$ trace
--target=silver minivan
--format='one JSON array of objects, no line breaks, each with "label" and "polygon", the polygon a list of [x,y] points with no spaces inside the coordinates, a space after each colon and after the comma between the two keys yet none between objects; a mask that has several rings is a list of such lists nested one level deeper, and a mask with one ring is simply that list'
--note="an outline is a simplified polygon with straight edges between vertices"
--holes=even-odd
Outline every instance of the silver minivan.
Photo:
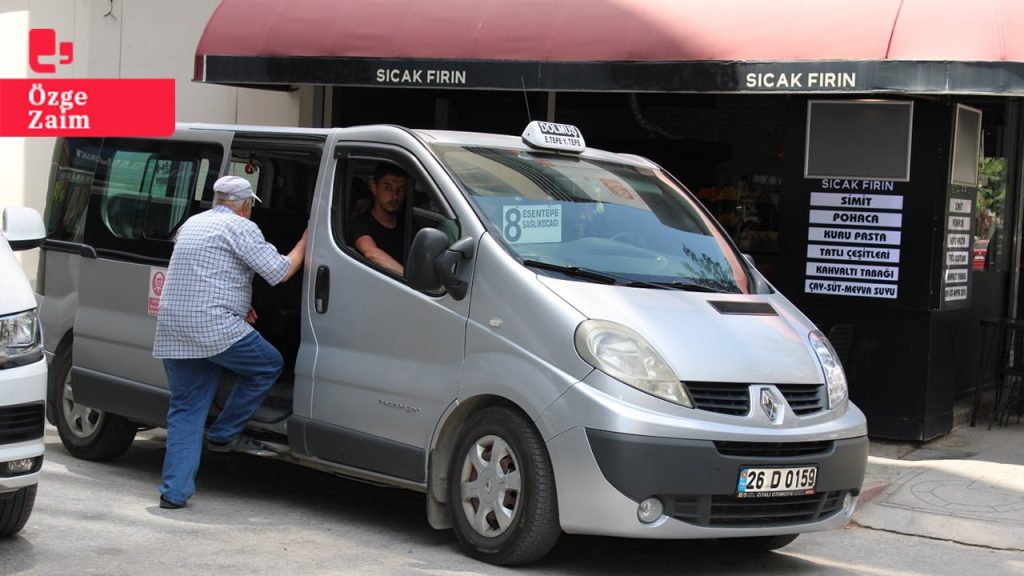
[{"label": "silver minivan", "polygon": [[[279,458],[352,478],[423,492],[431,526],[452,529],[471,556],[499,564],[520,564],[544,557],[562,533],[669,539],[732,539],[738,549],[769,550],[786,545],[803,532],[840,528],[849,522],[860,493],[867,459],[866,418],[848,399],[844,371],[826,336],[766,281],[686,188],[648,159],[587,148],[577,127],[533,121],[521,137],[377,126],[325,129],[182,125],[166,139],[78,138],[57,142],[46,217],[48,234],[39,274],[47,352],[51,355],[49,415],[70,453],[85,459],[110,459],[126,451],[139,428],[165,425],[168,389],[160,362],[151,356],[157,306],[176,228],[190,215],[210,207],[214,179],[228,173],[246,177],[263,200],[251,213],[269,241],[286,253],[308,226],[310,233],[304,275],[274,288],[256,280],[252,291],[258,329],[285,356],[285,372],[250,424],[250,433],[273,446]],[[364,203],[369,182],[380,163],[396,164],[408,174],[402,215],[404,275],[377,267],[354,249],[350,223]],[[226,379],[212,409],[222,406],[232,382]]]}]

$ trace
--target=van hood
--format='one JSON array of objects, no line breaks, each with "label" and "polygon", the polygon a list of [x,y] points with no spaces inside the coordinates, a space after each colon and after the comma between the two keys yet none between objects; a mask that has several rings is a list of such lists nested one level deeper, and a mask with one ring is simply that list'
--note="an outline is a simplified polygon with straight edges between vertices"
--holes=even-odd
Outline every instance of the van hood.
[{"label": "van hood", "polygon": [[[612,321],[628,326],[643,336],[662,356],[682,381],[787,384],[819,384],[825,382],[820,366],[806,336],[815,327],[797,309],[778,293],[755,295],[720,294],[614,286],[557,279],[538,275],[541,282],[588,318]],[[754,303],[771,306],[772,314],[753,314],[719,310],[737,304]]]},{"label": "van hood", "polygon": [[31,309],[36,307],[36,300],[29,283],[5,237],[0,233],[0,316],[16,313]]}]

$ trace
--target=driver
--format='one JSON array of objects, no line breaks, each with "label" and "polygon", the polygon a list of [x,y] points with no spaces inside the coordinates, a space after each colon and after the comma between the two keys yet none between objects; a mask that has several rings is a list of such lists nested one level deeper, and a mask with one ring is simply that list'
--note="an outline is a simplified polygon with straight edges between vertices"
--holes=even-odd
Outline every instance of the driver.
[{"label": "driver", "polygon": [[369,186],[373,197],[372,209],[357,214],[352,221],[352,228],[355,247],[364,256],[372,262],[399,275],[404,275],[404,261],[405,229],[401,217],[405,196],[405,189],[408,178],[407,173],[395,164],[388,162],[381,162],[376,168]]}]

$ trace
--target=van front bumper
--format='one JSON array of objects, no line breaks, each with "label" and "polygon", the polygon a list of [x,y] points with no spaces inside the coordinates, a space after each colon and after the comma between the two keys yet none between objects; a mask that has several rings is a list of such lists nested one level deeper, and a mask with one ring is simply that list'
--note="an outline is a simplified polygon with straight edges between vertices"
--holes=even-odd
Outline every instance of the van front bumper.
[{"label": "van front bumper", "polygon": [[[750,418],[725,418],[693,411],[673,413],[639,408],[635,404],[582,383],[565,392],[536,420],[543,433],[560,424],[566,427],[545,435],[555,477],[561,526],[565,532],[637,538],[688,539],[769,536],[843,528],[850,521],[859,498],[867,462],[868,444],[863,414],[851,404],[846,413],[777,429]],[[784,468],[814,466],[817,472],[814,493],[792,496],[736,497],[742,467]],[[641,522],[637,514],[641,502],[654,496],[663,504],[663,515],[650,523]]]},{"label": "van front bumper", "polygon": [[[46,387],[47,369],[45,359],[23,366],[0,370],[0,499],[6,493],[37,483],[45,449],[44,438],[45,415],[44,402]],[[30,460],[32,464],[28,471],[8,472],[8,462]]]},{"label": "van front bumper", "polygon": [[[841,528],[851,520],[859,496],[867,459],[867,437],[862,437],[826,442],[827,451],[802,456],[782,458],[722,455],[713,441],[642,437],[575,427],[551,440],[547,445],[554,465],[561,524],[564,532],[642,538],[716,538],[789,534]],[[817,465],[818,476],[814,495],[776,498],[736,498],[740,467],[763,465],[782,467],[796,465]],[[641,522],[637,515],[639,503],[649,497],[657,497],[664,506],[664,515],[650,524]]]}]

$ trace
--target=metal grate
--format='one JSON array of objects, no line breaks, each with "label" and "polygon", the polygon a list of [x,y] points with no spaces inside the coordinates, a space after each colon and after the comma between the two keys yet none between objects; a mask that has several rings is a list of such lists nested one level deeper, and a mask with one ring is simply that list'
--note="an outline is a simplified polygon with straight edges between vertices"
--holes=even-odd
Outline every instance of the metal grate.
[{"label": "metal grate", "polygon": [[0,408],[0,444],[6,444],[36,439],[43,436],[44,426],[44,403],[38,403],[8,406]]},{"label": "metal grate", "polygon": [[827,453],[832,450],[833,441],[789,442],[775,442],[767,443],[714,441],[717,450],[721,455],[757,458],[765,457],[778,458],[803,456]]},{"label": "metal grate", "polygon": [[686,386],[696,409],[731,415],[746,415],[749,411],[749,386],[745,384],[707,383],[695,383],[687,382]]},{"label": "metal grate", "polygon": [[[696,409],[729,415],[744,416],[750,411],[750,399],[749,384],[706,382],[685,382]],[[776,386],[796,415],[803,416],[820,412],[826,409],[827,404],[824,385],[816,384],[777,384]]]},{"label": "metal grate", "polygon": [[671,496],[662,500],[669,503],[668,514],[681,521],[702,527],[753,527],[786,526],[816,522],[832,516],[841,511],[844,499],[849,491],[834,491],[805,496],[766,498],[737,498],[733,496]]},{"label": "metal grate", "polygon": [[795,414],[802,416],[819,412],[826,409],[825,385],[812,384],[810,385],[801,384],[778,384],[777,387],[784,396]]}]

